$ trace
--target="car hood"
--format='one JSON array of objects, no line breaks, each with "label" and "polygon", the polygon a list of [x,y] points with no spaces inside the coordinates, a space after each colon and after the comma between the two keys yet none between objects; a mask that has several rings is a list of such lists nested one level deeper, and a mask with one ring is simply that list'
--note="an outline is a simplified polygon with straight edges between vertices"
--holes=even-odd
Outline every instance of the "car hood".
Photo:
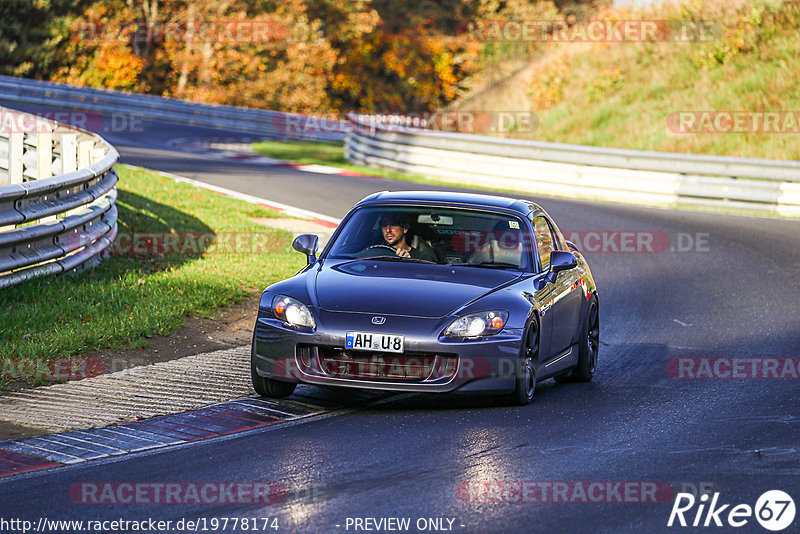
[{"label": "car hood", "polygon": [[317,274],[316,283],[317,302],[322,309],[335,312],[355,312],[435,318],[447,316],[466,304],[508,284],[520,276],[520,272],[494,269],[366,260],[327,262]]}]

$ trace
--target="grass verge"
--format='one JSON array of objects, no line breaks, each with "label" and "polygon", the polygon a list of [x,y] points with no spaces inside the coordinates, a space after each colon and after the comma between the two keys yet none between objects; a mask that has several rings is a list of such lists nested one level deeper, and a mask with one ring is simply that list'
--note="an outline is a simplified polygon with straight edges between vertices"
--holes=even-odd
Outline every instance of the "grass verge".
[{"label": "grass verge", "polygon": [[[135,167],[118,166],[120,180],[118,186],[119,233],[114,252],[98,266],[82,273],[38,279],[0,292],[0,389],[7,381],[25,379],[32,383],[43,383],[52,377],[53,366],[91,350],[104,348],[147,347],[147,337],[170,334],[183,325],[188,315],[207,316],[216,309],[244,299],[270,284],[294,274],[303,264],[303,257],[290,249],[291,236],[288,232],[266,228],[250,220],[278,216],[277,212],[173,181],[159,174]],[[146,241],[149,236],[152,242],[170,243],[167,249],[149,250]]]},{"label": "grass verge", "polygon": [[800,158],[797,111],[800,107],[800,70],[796,67],[800,46],[797,30],[800,20],[800,5],[795,1],[769,0],[744,1],[698,0],[679,5],[666,3],[647,12],[613,12],[607,16],[645,20],[679,21],[685,27],[713,21],[715,30],[695,40],[671,42],[632,41],[615,43],[603,42],[587,44],[565,43],[552,47],[551,53],[536,64],[527,89],[532,107],[539,114],[539,126],[534,132],[515,136],[564,143],[685,153],[723,155],[791,160]]}]

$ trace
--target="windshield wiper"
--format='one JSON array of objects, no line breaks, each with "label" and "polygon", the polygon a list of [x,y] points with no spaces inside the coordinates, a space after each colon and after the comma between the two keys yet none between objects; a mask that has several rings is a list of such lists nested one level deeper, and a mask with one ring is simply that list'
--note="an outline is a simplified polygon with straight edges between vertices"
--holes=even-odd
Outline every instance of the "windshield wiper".
[{"label": "windshield wiper", "polygon": [[358,258],[364,260],[387,261],[398,261],[418,263],[435,264],[437,263],[429,260],[412,258],[396,256],[373,256],[375,257]]},{"label": "windshield wiper", "polygon": [[513,268],[517,269],[520,267],[519,265],[507,262],[484,261],[477,263],[460,262],[462,263],[450,263],[447,265],[456,266],[480,267],[485,268]]}]

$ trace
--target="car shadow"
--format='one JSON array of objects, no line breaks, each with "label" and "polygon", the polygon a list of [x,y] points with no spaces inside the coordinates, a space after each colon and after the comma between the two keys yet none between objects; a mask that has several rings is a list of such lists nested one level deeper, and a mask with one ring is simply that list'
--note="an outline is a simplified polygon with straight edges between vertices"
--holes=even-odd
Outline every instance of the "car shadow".
[{"label": "car shadow", "polygon": [[[510,404],[503,395],[452,392],[454,393],[398,393],[390,397],[390,402],[382,403],[369,408],[369,411],[378,412],[411,411],[437,411],[474,409],[521,408],[518,406]],[[565,388],[570,388],[573,384],[557,384],[552,378],[537,384],[532,405],[545,403],[559,395],[565,392]]]}]

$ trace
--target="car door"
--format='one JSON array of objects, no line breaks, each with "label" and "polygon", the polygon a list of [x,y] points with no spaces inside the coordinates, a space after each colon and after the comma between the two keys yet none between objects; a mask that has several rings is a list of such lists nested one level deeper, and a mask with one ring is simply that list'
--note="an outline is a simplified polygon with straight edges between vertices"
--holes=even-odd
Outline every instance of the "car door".
[{"label": "car door", "polygon": [[[547,299],[543,310],[545,316],[549,316],[548,322],[550,327],[549,356],[553,361],[545,362],[548,372],[556,371],[561,367],[557,361],[572,344],[577,328],[575,323],[581,303],[579,299],[581,292],[577,284],[577,269],[572,269],[558,274],[553,282],[549,282],[540,290],[543,299]],[[544,215],[539,215],[534,218],[533,222],[538,252],[541,265],[544,271],[549,270],[550,253],[563,247],[555,236],[551,224]],[[563,362],[565,366],[570,365],[572,358],[565,358]],[[557,367],[549,368],[550,364]]]},{"label": "car door", "polygon": [[[581,273],[579,267],[559,273],[558,280],[561,284],[557,284],[560,290],[563,291],[565,303],[562,309],[563,316],[559,315],[559,320],[563,322],[565,330],[564,334],[567,339],[567,347],[578,341],[580,328],[582,323],[585,299],[581,284]],[[550,219],[545,217],[549,225],[554,241],[554,246],[557,250],[570,251],[565,239],[555,223]]]}]

